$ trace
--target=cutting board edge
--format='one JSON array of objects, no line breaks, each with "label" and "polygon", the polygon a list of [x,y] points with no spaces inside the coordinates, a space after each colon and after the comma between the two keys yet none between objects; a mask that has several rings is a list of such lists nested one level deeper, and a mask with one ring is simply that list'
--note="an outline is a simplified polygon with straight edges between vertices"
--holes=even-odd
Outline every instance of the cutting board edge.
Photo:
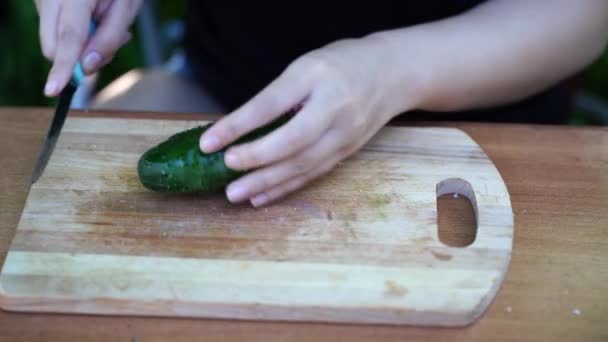
[{"label": "cutting board edge", "polygon": [[[488,291],[474,307],[454,311],[450,313],[431,310],[421,311],[391,307],[350,307],[293,305],[283,306],[275,304],[266,304],[237,302],[233,303],[196,302],[171,299],[131,300],[99,296],[77,298],[58,295],[41,296],[29,295],[12,295],[3,287],[4,270],[0,275],[0,308],[7,312],[38,312],[62,314],[76,314],[157,317],[175,317],[205,319],[220,319],[253,320],[288,322],[312,322],[323,323],[387,325],[443,327],[463,327],[473,324],[481,318],[495,299],[503,284],[509,267],[512,253],[508,253],[503,264],[504,271],[498,272],[499,276]],[[402,310],[409,312],[414,311],[414,315],[404,315]]]},{"label": "cutting board edge", "polygon": [[[286,306],[250,304],[246,306],[242,304],[190,303],[172,300],[154,301],[130,301],[126,310],[120,299],[104,298],[76,299],[58,297],[54,298],[27,296],[10,298],[0,290],[0,309],[5,312],[22,313],[36,313],[82,315],[136,317],[171,318],[184,318],[210,320],[256,321],[292,323],[317,323],[350,325],[354,324],[429,327],[446,327],[463,328],[476,323],[486,311],[476,308],[471,311],[449,313],[432,311],[416,313],[412,315],[405,314],[394,308],[383,309],[371,308],[358,309],[297,306]],[[152,310],[150,306],[158,306]]]}]

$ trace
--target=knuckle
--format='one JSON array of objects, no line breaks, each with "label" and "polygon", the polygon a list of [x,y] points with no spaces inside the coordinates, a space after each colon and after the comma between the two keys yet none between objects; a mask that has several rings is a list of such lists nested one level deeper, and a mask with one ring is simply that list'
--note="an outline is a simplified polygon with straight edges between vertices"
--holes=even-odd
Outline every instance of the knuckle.
[{"label": "knuckle", "polygon": [[333,69],[331,64],[328,60],[317,53],[310,53],[297,59],[293,66],[295,68],[301,68],[307,72],[305,73],[314,77],[320,77],[325,76],[331,73]]},{"label": "knuckle", "polygon": [[310,167],[310,162],[304,158],[299,158],[295,160],[294,160],[290,168],[290,173],[294,175],[299,176],[306,174],[308,170]]},{"label": "knuckle", "polygon": [[275,180],[269,174],[265,174],[260,176],[254,184],[252,184],[251,189],[253,189],[255,193],[256,192],[260,192],[266,189],[268,189],[275,185],[273,180]]},{"label": "knuckle", "polygon": [[276,95],[265,92],[257,96],[254,101],[251,102],[251,112],[256,116],[262,119],[265,119],[271,116],[274,108],[281,108],[283,100]]},{"label": "knuckle", "polygon": [[337,104],[337,109],[339,113],[348,114],[355,112],[357,108],[355,98],[350,90],[344,89],[346,87],[342,87],[337,90],[339,100]]},{"label": "knuckle", "polygon": [[357,147],[357,143],[354,141],[357,141],[352,139],[348,139],[343,141],[338,144],[337,153],[340,156],[344,157],[350,155]]},{"label": "knuckle", "polygon": [[116,54],[118,50],[122,47],[122,42],[121,40],[113,39],[111,41],[110,40],[106,46],[106,48],[105,55],[110,56],[112,56]]},{"label": "knuckle", "polygon": [[356,134],[361,134],[365,132],[367,125],[367,117],[364,115],[358,114],[360,115],[355,115],[353,119],[350,121],[351,131]]},{"label": "knuckle", "polygon": [[309,149],[302,153],[297,157],[293,161],[292,168],[294,169],[294,173],[300,175],[308,174],[311,169],[313,169],[315,165],[318,165],[320,160],[319,156],[318,151],[314,151],[313,149]]},{"label": "knuckle", "polygon": [[44,41],[41,45],[43,55],[47,60],[51,61],[54,59],[55,53],[55,49],[48,43],[44,43]]},{"label": "knuckle", "polygon": [[96,50],[103,55],[108,57],[114,55],[123,44],[124,38],[124,34],[117,34],[119,35],[111,34],[105,34],[103,35],[99,35],[94,37],[93,45],[94,45]]},{"label": "knuckle", "polygon": [[64,53],[56,53],[54,57],[53,64],[55,68],[61,69],[70,68],[70,66],[74,61],[75,63],[75,57],[72,57]]},{"label": "knuckle", "polygon": [[330,64],[326,59],[319,56],[311,56],[309,61],[310,65],[309,67],[311,72],[314,74],[319,75],[325,75],[331,72],[332,69]]},{"label": "knuckle", "polygon": [[302,130],[296,130],[287,135],[285,143],[286,146],[292,148],[296,148],[296,149],[303,145],[306,138],[307,133],[306,130],[300,129]]},{"label": "knuckle", "polygon": [[273,188],[265,193],[268,199],[266,203],[267,204],[269,204],[275,201],[281,197],[281,189],[279,188]]},{"label": "knuckle", "polygon": [[324,87],[325,96],[331,100],[331,110],[341,115],[351,115],[362,110],[361,101],[361,95],[357,93],[349,83],[338,76],[332,78],[332,82]]},{"label": "knuckle", "polygon": [[245,149],[247,150],[241,150],[239,154],[238,153],[239,159],[244,168],[254,168],[260,166],[263,162],[263,161],[254,150],[250,149]]},{"label": "knuckle", "polygon": [[233,140],[234,139],[240,135],[240,128],[236,122],[230,121],[225,121],[222,125],[217,127],[217,131],[216,132],[220,137],[223,141]]},{"label": "knuckle", "polygon": [[294,181],[290,181],[283,185],[276,187],[266,193],[271,201],[274,201],[281,198],[290,191],[290,189],[294,187]]},{"label": "knuckle", "polygon": [[115,54],[120,47],[120,41],[114,36],[110,37],[106,37],[100,36],[95,42],[95,49],[100,53],[105,56],[110,56]]},{"label": "knuckle", "polygon": [[340,128],[342,130],[347,133],[348,136],[352,137],[356,137],[361,136],[366,134],[369,126],[369,122],[370,118],[362,111],[357,106],[352,103],[340,103],[338,111],[340,117],[336,123]]},{"label": "knuckle", "polygon": [[80,43],[84,42],[85,38],[85,35],[83,34],[73,26],[71,25],[65,25],[61,27],[59,34],[59,40],[63,43]]}]

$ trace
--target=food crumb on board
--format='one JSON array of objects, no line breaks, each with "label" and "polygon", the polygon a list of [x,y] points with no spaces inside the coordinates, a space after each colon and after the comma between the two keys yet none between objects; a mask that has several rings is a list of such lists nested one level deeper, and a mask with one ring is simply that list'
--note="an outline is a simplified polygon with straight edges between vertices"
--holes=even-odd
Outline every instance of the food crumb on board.
[{"label": "food crumb on board", "polygon": [[511,306],[507,306],[505,309],[505,311],[509,313],[512,312],[512,307]]},{"label": "food crumb on board", "polygon": [[572,311],[572,313],[576,316],[580,316],[582,312],[579,308],[574,308]]},{"label": "food crumb on board", "polygon": [[459,196],[459,194],[458,193],[454,193],[453,196],[453,198],[458,198]]},{"label": "food crumb on board", "polygon": [[284,216],[283,215],[276,217],[272,218],[272,222],[275,223],[280,224],[284,224],[287,220],[288,219]]},{"label": "food crumb on board", "polygon": [[527,213],[527,209],[523,209],[521,212],[522,214],[526,214]]}]

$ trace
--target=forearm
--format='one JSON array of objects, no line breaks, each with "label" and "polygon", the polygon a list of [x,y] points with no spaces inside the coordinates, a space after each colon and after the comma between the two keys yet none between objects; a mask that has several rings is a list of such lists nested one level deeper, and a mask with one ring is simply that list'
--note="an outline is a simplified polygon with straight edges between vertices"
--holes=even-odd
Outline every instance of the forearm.
[{"label": "forearm", "polygon": [[382,32],[372,35],[382,46],[388,99],[400,99],[391,106],[398,111],[417,109],[440,111],[453,111],[495,106],[519,100],[536,93],[557,82],[574,74],[592,62],[602,52],[608,38],[608,1],[602,0],[573,1],[569,0],[549,1],[494,0],[461,15],[444,20],[408,28]]}]

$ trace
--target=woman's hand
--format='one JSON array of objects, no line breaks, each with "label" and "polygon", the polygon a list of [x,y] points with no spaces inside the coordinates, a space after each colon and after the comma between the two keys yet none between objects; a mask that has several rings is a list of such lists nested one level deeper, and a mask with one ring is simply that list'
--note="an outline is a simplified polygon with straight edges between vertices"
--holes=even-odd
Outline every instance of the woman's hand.
[{"label": "woman's hand", "polygon": [[385,71],[382,42],[374,39],[363,39],[339,41],[305,55],[293,62],[279,77],[256,96],[233,113],[223,118],[205,132],[200,141],[201,150],[208,153],[216,151],[256,128],[266,124],[296,107],[300,108],[291,120],[275,131],[256,141],[229,148],[225,155],[225,163],[229,168],[253,171],[230,184],[227,189],[227,198],[234,203],[249,200],[255,206],[262,206],[302,187],[309,182],[331,170],[338,163],[359,149],[399,111],[386,82],[391,78]]},{"label": "woman's hand", "polygon": [[608,40],[608,2],[600,0],[580,2],[562,0],[552,3],[551,11],[546,11],[547,3],[540,1],[495,0],[484,3],[467,12],[444,20],[376,33],[361,39],[339,41],[299,58],[276,80],[259,94],[235,112],[219,121],[200,138],[201,149],[206,152],[216,151],[241,136],[299,105],[303,106],[287,124],[257,141],[229,148],[224,160],[230,168],[253,171],[229,185],[227,195],[232,202],[250,199],[254,207],[266,204],[303,186],[308,182],[333,168],[337,163],[359,149],[394,115],[414,109],[430,111],[455,111],[481,108],[513,102],[534,94],[582,69],[600,55]]},{"label": "woman's hand", "polygon": [[[111,60],[118,49],[128,42],[131,36],[129,29],[144,0],[35,0],[40,19],[40,37],[43,55],[53,63],[44,91],[47,96],[57,96],[69,81],[73,70],[78,60],[82,60],[84,70],[86,74],[94,73]],[[98,27],[94,35],[89,39],[89,30],[91,19],[95,20]]]}]

